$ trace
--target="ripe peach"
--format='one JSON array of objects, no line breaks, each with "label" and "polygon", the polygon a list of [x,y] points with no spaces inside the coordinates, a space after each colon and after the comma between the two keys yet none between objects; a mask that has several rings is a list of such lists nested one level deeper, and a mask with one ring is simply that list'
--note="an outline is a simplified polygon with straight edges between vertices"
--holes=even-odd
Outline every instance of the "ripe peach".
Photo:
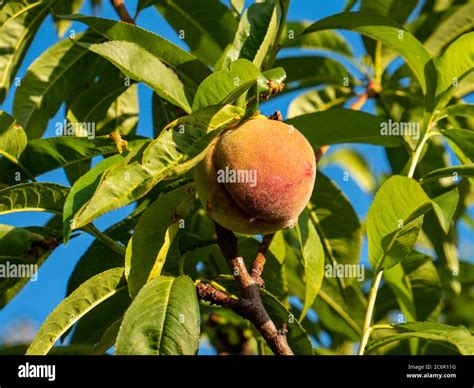
[{"label": "ripe peach", "polygon": [[196,188],[201,201],[209,216],[220,225],[237,233],[250,234],[263,234],[270,233],[295,225],[298,217],[308,202],[314,186],[316,171],[316,163],[314,151],[304,136],[293,127],[279,121],[270,120],[260,116],[249,120],[240,126],[223,132],[214,142],[203,160],[196,166],[195,173]]}]

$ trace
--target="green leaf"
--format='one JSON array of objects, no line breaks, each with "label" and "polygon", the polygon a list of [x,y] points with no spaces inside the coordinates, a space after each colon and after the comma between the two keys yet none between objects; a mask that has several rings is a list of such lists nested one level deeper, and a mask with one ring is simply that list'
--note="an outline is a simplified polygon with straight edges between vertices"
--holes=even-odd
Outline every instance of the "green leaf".
[{"label": "green leaf", "polygon": [[435,87],[436,75],[435,68],[430,55],[419,41],[410,33],[397,23],[388,18],[379,15],[360,12],[352,12],[348,13],[342,13],[325,18],[313,24],[305,30],[304,34],[308,34],[317,31],[329,29],[345,29],[354,31],[379,41],[394,49],[402,56],[417,78],[425,94]]},{"label": "green leaf", "polygon": [[26,183],[13,186],[0,191],[0,214],[31,211],[38,212],[49,212],[58,214],[62,213],[64,202],[69,192],[69,188],[51,183]]},{"label": "green leaf", "polygon": [[336,184],[328,178],[323,173],[318,172],[314,189],[310,201],[311,209],[317,217],[317,229],[323,244],[330,258],[331,254],[337,263],[350,264],[354,264],[358,262],[362,243],[362,227],[354,210],[349,200]]},{"label": "green leaf", "polygon": [[198,300],[193,282],[188,276],[180,276],[176,278],[161,276],[154,279],[142,288],[126,313],[119,331],[115,348],[116,355],[191,355],[196,354],[199,345],[200,323]]},{"label": "green leaf", "polygon": [[323,158],[319,164],[319,168],[333,164],[339,165],[344,171],[348,173],[350,178],[354,180],[358,184],[361,189],[367,193],[373,192],[375,189],[376,183],[372,172],[365,158],[360,153],[353,149],[347,148],[340,148],[330,153]]},{"label": "green leaf", "polygon": [[304,277],[303,281],[305,285],[305,292],[302,311],[299,320],[301,322],[312,305],[318,293],[322,283],[324,274],[324,265],[325,257],[324,250],[314,224],[310,217],[309,210],[304,210],[299,217],[296,231],[300,245],[304,271]]},{"label": "green leaf", "polygon": [[155,93],[153,93],[152,100],[153,131],[155,137],[157,137],[164,127],[180,117],[187,114],[180,108],[175,106],[162,98]]},{"label": "green leaf", "polygon": [[68,16],[68,17],[86,24],[92,29],[106,38],[115,41],[126,41],[131,43],[135,43],[153,55],[175,71],[186,86],[190,91],[195,92],[200,82],[210,74],[210,70],[198,59],[194,56],[181,48],[160,36],[152,32],[128,23],[94,17],[90,17],[81,15]]},{"label": "green leaf", "polygon": [[[60,242],[61,238],[57,233],[49,229],[36,227],[28,228],[16,228],[12,226],[0,224],[0,262],[3,268],[9,265],[20,265],[29,267],[16,267],[18,268],[29,269],[33,280],[37,275],[37,266],[41,266]],[[13,276],[4,277],[0,278],[0,308],[2,308],[30,281],[30,277],[17,277]]]},{"label": "green leaf", "polygon": [[341,88],[332,86],[328,86],[323,89],[317,90],[311,90],[301,94],[292,100],[288,107],[287,118],[293,118],[297,116],[315,112],[318,111],[323,111],[335,107],[341,108],[343,104],[353,96],[351,90],[345,87]]},{"label": "green leaf", "polygon": [[[74,127],[79,129],[92,124],[96,135],[113,132],[111,130],[117,130],[124,135],[131,131],[130,127],[135,127],[138,120],[138,106],[137,89],[136,85],[127,86],[125,79],[116,79],[108,80],[106,79],[97,83],[80,93],[74,100],[67,113],[67,119]],[[121,101],[120,97],[125,96],[127,92],[131,92],[135,95],[130,95],[129,101]],[[125,126],[125,131],[123,125],[125,121],[133,121]],[[80,133],[75,136],[81,136]]]},{"label": "green leaf", "polygon": [[423,214],[430,209],[432,204],[431,200],[417,182],[410,178],[394,175],[385,182],[378,191],[369,209],[367,217],[367,228],[370,264],[374,271],[393,266],[402,260],[411,252],[416,241],[423,221]]},{"label": "green leaf", "polygon": [[257,80],[260,73],[253,63],[244,59],[239,59],[231,64],[229,70],[225,69],[213,73],[202,82],[199,87],[194,98],[192,106],[193,111],[211,105],[217,105],[231,103],[233,102],[250,88]]},{"label": "green leaf", "polygon": [[53,1],[45,1],[41,2],[33,0],[24,0],[7,2],[2,6],[0,18],[0,35],[3,39],[0,43],[0,51],[2,54],[0,57],[0,103],[3,102],[18,70],[34,37],[40,26],[48,14],[49,8]]},{"label": "green leaf", "polygon": [[474,32],[464,34],[450,45],[439,59],[438,66],[439,70],[436,91],[436,107],[443,107],[447,103],[454,92],[457,85],[474,70],[474,53],[472,49],[474,45]]},{"label": "green leaf", "polygon": [[245,6],[245,0],[230,0],[230,3],[232,8],[235,12],[239,16],[242,12]]},{"label": "green leaf", "polygon": [[416,320],[423,321],[437,321],[439,317],[441,297],[441,282],[431,257],[417,252],[413,252],[400,263],[384,271],[384,281],[388,285],[395,295],[401,310],[407,321],[412,321]]},{"label": "green leaf", "polygon": [[363,294],[360,290],[358,285],[354,284],[348,284],[342,293],[342,291],[336,279],[325,277],[317,299],[312,307],[317,313],[323,327],[329,332],[339,334],[352,341],[358,341],[362,333],[362,329],[367,303]]},{"label": "green leaf", "polygon": [[474,354],[474,337],[467,329],[462,326],[455,327],[440,323],[420,322],[410,322],[393,326],[398,333],[393,335],[388,335],[376,341],[369,342],[366,352],[369,353],[381,347],[393,342],[413,338],[417,338],[424,339],[428,341],[440,342],[445,345],[454,349],[461,354],[471,355]]},{"label": "green leaf", "polygon": [[288,330],[286,335],[288,343],[290,347],[296,355],[312,355],[312,344],[305,330],[301,325],[301,324],[293,315],[277,298],[264,289],[261,289],[260,292],[262,301],[272,321],[276,323],[277,327],[283,323],[285,323]]},{"label": "green leaf", "polygon": [[280,67],[284,68],[288,76],[286,80],[287,84],[287,91],[325,84],[339,85],[343,84],[346,79],[350,84],[353,78],[346,68],[334,59],[317,56],[300,56],[298,57],[285,57],[276,60],[274,65]]},{"label": "green leaf", "polygon": [[300,131],[308,140],[314,148],[318,148],[327,145],[342,143],[364,143],[377,145],[381,145],[387,147],[399,147],[405,144],[401,136],[382,135],[383,124],[383,118],[359,111],[348,109],[332,109],[327,111],[316,112],[295,117],[285,121],[289,124],[292,125]]},{"label": "green leaf", "polygon": [[470,164],[474,162],[474,131],[462,129],[451,129],[447,130],[439,130],[447,140],[450,145],[453,149],[456,155],[460,160],[464,164]]},{"label": "green leaf", "polygon": [[458,205],[459,199],[459,192],[457,188],[449,191],[433,199],[433,207],[435,212],[442,227],[447,235],[452,223],[453,217]]},{"label": "green leaf", "polygon": [[438,179],[446,177],[452,177],[456,181],[459,176],[464,177],[474,177],[474,165],[472,162],[471,164],[456,166],[449,167],[438,169],[431,171],[423,177],[422,182],[427,182]]},{"label": "green leaf", "polygon": [[[57,0],[52,8],[52,10],[54,15],[66,15],[78,13],[81,8],[83,4],[84,0]],[[71,25],[71,21],[66,19],[62,19],[56,16],[53,16],[57,31],[59,37],[63,37]]]},{"label": "green leaf", "polygon": [[126,253],[125,262],[129,291],[131,296],[135,297],[144,284],[161,275],[161,272],[169,250],[179,230],[179,220],[184,218],[195,198],[195,192],[193,186],[187,185],[160,196],[155,202],[150,205],[140,218],[135,228],[133,235],[128,244]]},{"label": "green leaf", "polygon": [[47,354],[57,340],[79,319],[101,303],[114,295],[126,287],[123,268],[114,268],[97,275],[87,281],[83,284],[59,304],[48,317],[41,327],[35,338],[28,349],[27,355],[43,355]]},{"label": "green leaf", "polygon": [[[75,289],[90,278],[100,273],[112,268],[124,266],[124,256],[117,253],[108,245],[103,242],[95,239],[78,261],[68,281],[66,295],[70,295]],[[128,217],[106,229],[103,233],[116,241],[127,244],[131,236],[130,230],[134,228],[144,205],[147,205],[147,201],[143,201]],[[97,260],[98,256],[102,259]]]},{"label": "green leaf", "polygon": [[159,95],[163,98],[180,107],[189,113],[191,110],[189,93],[185,88],[183,83],[176,73],[158,58],[142,47],[135,43],[124,41],[111,41],[98,44],[85,44],[81,43],[80,45],[101,56],[113,64],[119,69],[128,77],[137,81],[142,82],[150,87]]},{"label": "green leaf", "polygon": [[226,46],[231,43],[234,37],[238,24],[237,20],[230,10],[218,0],[201,0],[197,8],[194,0],[154,0],[152,2],[158,10],[180,36],[190,47],[193,53],[210,65],[214,65],[218,60]]},{"label": "green leaf", "polygon": [[13,116],[25,127],[29,140],[41,137],[47,126],[49,119],[54,116],[63,102],[69,102],[87,81],[87,77],[76,75],[80,74],[86,74],[90,67],[88,51],[81,44],[99,41],[102,37],[86,33],[74,40],[66,39],[52,46],[45,51],[31,64],[15,94],[13,109]]},{"label": "green leaf", "polygon": [[275,39],[277,30],[279,14],[279,10],[274,0],[252,4],[244,13],[241,18],[234,40],[231,47],[226,54],[225,64],[227,65],[240,58],[244,58],[251,61],[260,69],[263,63],[269,48]]},{"label": "green leaf", "polygon": [[74,164],[70,166],[65,166],[64,171],[71,186],[75,183],[78,179],[89,171],[91,167],[91,160],[85,160]]},{"label": "green leaf", "polygon": [[[109,169],[103,176],[93,194],[86,203],[81,204],[74,213],[72,228],[76,229],[82,227],[101,215],[107,212],[129,204],[140,198],[147,193],[160,181],[181,175],[188,171],[203,158],[212,141],[222,130],[237,123],[243,115],[243,111],[237,107],[226,105],[202,109],[175,121],[165,128],[158,137],[147,146],[143,153],[133,158],[129,158]],[[126,175],[128,180],[123,179]]]},{"label": "green leaf", "polygon": [[454,117],[465,117],[469,118],[474,116],[474,104],[459,104],[455,105],[451,105],[445,108],[442,112],[437,118],[437,120],[451,116]]},{"label": "green leaf", "polygon": [[0,111],[0,154],[7,158],[12,162],[16,163],[26,146],[27,142],[27,137],[22,127],[16,123],[15,119],[7,113]]},{"label": "green leaf", "polygon": [[298,37],[312,23],[305,21],[286,22],[283,42],[280,44],[285,48],[298,48],[322,50],[326,50],[349,57],[353,55],[351,48],[343,36],[337,32],[331,31],[320,31]]},{"label": "green leaf", "polygon": [[369,13],[376,14],[389,17],[394,20],[400,23],[404,23],[405,21],[417,5],[417,0],[408,0],[401,3],[396,0],[380,0],[375,2],[368,0],[361,0],[361,11]]},{"label": "green leaf", "polygon": [[[117,153],[117,149],[114,143],[111,139],[98,138],[94,139],[83,138],[79,138],[71,136],[61,136],[50,138],[30,140],[20,159],[21,163],[26,166],[33,176],[38,176],[58,168],[71,166],[80,162],[89,160],[97,156],[102,155],[106,156]],[[129,140],[129,149],[133,150],[142,146],[149,140],[145,139]]]},{"label": "green leaf", "polygon": [[440,23],[429,37],[424,43],[424,45],[431,54],[437,56],[445,46],[462,34],[470,30],[474,27],[474,5],[471,1],[459,6],[446,18]]},{"label": "green leaf", "polygon": [[120,163],[123,159],[123,155],[116,155],[103,160],[87,173],[75,182],[69,193],[64,205],[63,214],[63,233],[65,241],[68,241],[72,228],[72,223],[73,217],[77,210],[87,202],[93,194],[100,182],[101,178],[105,171],[114,165]]},{"label": "green leaf", "polygon": [[71,344],[89,344],[93,345],[99,342],[102,336],[107,330],[109,326],[122,317],[131,303],[127,288],[123,288],[115,294],[95,307],[81,318],[74,329],[71,339]]},{"label": "green leaf", "polygon": [[463,79],[455,89],[454,92],[454,96],[457,98],[462,98],[467,95],[473,92],[474,92],[474,73],[470,73],[465,77]]}]

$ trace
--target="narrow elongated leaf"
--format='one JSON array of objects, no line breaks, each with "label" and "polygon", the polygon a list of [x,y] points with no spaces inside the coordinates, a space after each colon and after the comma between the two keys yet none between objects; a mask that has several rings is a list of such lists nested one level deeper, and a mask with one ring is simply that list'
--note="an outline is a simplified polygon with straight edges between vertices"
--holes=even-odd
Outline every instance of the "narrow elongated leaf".
[{"label": "narrow elongated leaf", "polygon": [[299,321],[293,318],[293,314],[274,296],[264,289],[261,289],[260,292],[263,303],[273,322],[278,326],[285,322],[288,332],[286,335],[288,343],[290,347],[296,355],[312,355],[312,345],[307,333]]},{"label": "narrow elongated leaf", "polygon": [[342,107],[345,102],[350,99],[353,95],[349,88],[338,88],[333,86],[329,86],[321,90],[312,90],[301,94],[292,100],[288,107],[287,118],[293,118],[300,115],[321,111],[336,107]]},{"label": "narrow elongated leaf", "polygon": [[333,31],[320,31],[298,37],[312,23],[305,21],[290,22],[292,21],[286,23],[286,29],[281,43],[284,48],[296,48],[296,47],[308,49],[326,50],[349,57],[352,56],[352,51],[349,45],[342,35]]},{"label": "narrow elongated leaf", "polygon": [[230,0],[231,6],[237,15],[241,14],[245,6],[245,0]]},{"label": "narrow elongated leaf", "polygon": [[346,68],[334,59],[317,56],[300,56],[298,57],[284,57],[275,61],[275,66],[284,68],[288,75],[286,80],[287,84],[287,91],[324,84],[336,85],[338,86],[344,83],[345,80],[351,84],[352,77]]},{"label": "narrow elongated leaf", "polygon": [[128,23],[95,17],[91,17],[80,15],[68,16],[68,17],[86,24],[92,29],[106,38],[112,40],[125,41],[139,45],[159,59],[175,71],[186,86],[189,89],[194,93],[201,81],[210,74],[210,70],[197,58],[183,49],[158,35],[152,32]]},{"label": "narrow elongated leaf", "polygon": [[47,15],[53,1],[46,1],[25,0],[7,2],[1,7],[0,26],[0,35],[2,38],[0,42],[0,104],[4,100],[18,70],[33,39],[37,31]]},{"label": "narrow elongated leaf", "polygon": [[369,251],[369,260],[373,269],[388,268],[396,264],[410,253],[417,239],[423,219],[422,214],[430,209],[432,203],[430,199],[418,183],[410,178],[395,175],[388,179],[378,191],[369,209],[367,217],[367,227]]},{"label": "narrow elongated leaf", "polygon": [[65,202],[63,212],[63,232],[65,240],[67,242],[72,229],[72,220],[76,211],[87,202],[92,195],[99,184],[101,177],[105,171],[114,165],[120,163],[123,159],[123,155],[116,155],[103,160],[87,173],[75,182]]},{"label": "narrow elongated leaf", "polygon": [[42,355],[47,354],[59,337],[64,333],[78,320],[88,312],[98,305],[126,287],[123,268],[114,268],[95,276],[83,284],[68,297],[62,301],[48,317],[41,327],[38,333],[28,349],[27,355]]},{"label": "narrow elongated leaf", "polygon": [[396,341],[400,341],[411,338],[418,338],[442,343],[454,349],[461,354],[474,355],[474,337],[465,327],[461,326],[455,327],[440,323],[422,322],[410,322],[393,326],[399,334],[388,335],[378,340],[370,342],[366,350],[368,354],[383,346]]},{"label": "narrow elongated leaf", "polygon": [[423,182],[427,182],[438,179],[446,177],[451,177],[456,180],[460,177],[474,177],[474,164],[473,163],[465,165],[448,167],[431,171],[423,177]]},{"label": "narrow elongated leaf", "polygon": [[[69,136],[60,136],[51,138],[37,139],[29,141],[26,148],[20,157],[20,161],[28,170],[35,177],[58,168],[67,167],[84,161],[88,161],[96,156],[103,155],[107,156],[118,152],[116,147],[111,139],[98,138],[94,139],[80,138]],[[144,145],[149,140],[145,139],[132,140],[133,138],[129,140],[129,149],[134,149]]]},{"label": "narrow elongated leaf", "polygon": [[11,225],[0,225],[0,261],[4,272],[10,265],[15,272],[8,273],[4,273],[0,280],[0,308],[2,308],[32,279],[37,279],[37,270],[49,256],[61,241],[60,235],[55,231],[45,228],[34,227],[30,228],[16,228]]},{"label": "narrow elongated leaf", "polygon": [[87,81],[87,77],[76,75],[80,74],[86,74],[89,66],[88,58],[90,58],[89,51],[78,43],[96,42],[103,38],[97,35],[87,33],[74,40],[66,39],[56,44],[45,51],[32,63],[16,91],[13,109],[13,113],[18,122],[23,125],[30,139],[39,138],[44,132],[48,122],[56,113],[63,102],[68,102],[75,96],[77,92]]},{"label": "narrow elongated leaf", "polygon": [[372,172],[366,160],[360,153],[353,149],[347,148],[338,149],[325,156],[319,164],[319,168],[332,164],[338,165],[345,171],[349,173],[349,177],[357,183],[362,190],[369,193],[375,189],[375,180]]},{"label": "narrow elongated leaf", "polygon": [[[78,261],[68,281],[66,295],[70,295],[75,289],[90,278],[109,269],[124,266],[124,256],[117,253],[107,244],[96,239],[92,243]],[[148,202],[144,200],[128,217],[106,229],[103,233],[114,240],[122,243],[126,245],[131,237],[131,230],[134,228],[143,209]],[[98,256],[102,259],[97,260]]]},{"label": "narrow elongated leaf", "polygon": [[118,334],[115,351],[119,355],[192,355],[197,352],[199,343],[199,308],[194,284],[188,276],[181,276],[176,278],[161,276],[154,279],[143,287],[132,303],[125,315]]},{"label": "narrow elongated leaf", "polygon": [[[64,15],[75,14],[79,11],[83,4],[84,0],[57,0],[53,7],[53,15]],[[56,16],[53,16],[57,31],[59,37],[62,37],[67,31],[71,25],[71,21],[66,19],[62,19]]]},{"label": "narrow elongated leaf", "polygon": [[441,226],[447,235],[451,226],[452,220],[458,204],[459,198],[459,192],[457,188],[445,193],[433,199],[433,207]]},{"label": "narrow elongated leaf", "polygon": [[[358,285],[352,284],[347,284],[343,295],[336,278],[325,276],[317,297],[312,307],[317,311],[318,316],[325,328],[329,331],[340,334],[354,341],[360,339],[366,306],[366,301],[363,294],[360,290]],[[305,287],[301,280],[303,269],[299,261],[291,247],[287,245],[285,261],[285,271],[288,282],[289,294],[297,296],[300,300],[304,300]]]},{"label": "narrow elongated leaf", "polygon": [[395,295],[401,310],[407,321],[435,321],[439,319],[441,296],[441,282],[431,257],[417,252],[413,252],[402,262],[391,268],[384,271],[384,281],[392,290]]},{"label": "narrow elongated leaf", "polygon": [[365,0],[361,0],[361,11],[369,13],[376,14],[389,17],[394,20],[400,23],[404,23],[405,21],[417,5],[417,0],[408,0],[401,3],[395,0],[382,0],[375,2]]},{"label": "narrow elongated leaf", "polygon": [[244,58],[252,61],[260,69],[270,46],[275,39],[277,30],[279,13],[278,8],[274,0],[252,4],[243,14],[238,27],[232,46],[226,55],[226,59],[225,63],[229,64],[239,58]]},{"label": "narrow elongated leaf", "polygon": [[0,111],[0,155],[5,157],[14,162],[16,162],[25,148],[27,143],[27,137],[22,127],[16,123],[14,118],[5,112]]},{"label": "narrow elongated leaf", "polygon": [[302,214],[299,216],[298,223],[296,227],[298,238],[300,244],[304,270],[304,275],[305,293],[302,311],[299,320],[302,321],[310,307],[311,307],[318,293],[321,286],[324,274],[324,267],[325,257],[324,250],[314,224],[311,218],[308,210],[304,210]]},{"label": "narrow elongated leaf", "polygon": [[81,128],[80,125],[85,126],[93,126],[95,134],[102,134],[117,130],[122,134],[127,134],[131,130],[121,130],[121,126],[125,121],[133,119],[135,126],[138,120],[138,106],[136,85],[130,86],[131,91],[135,93],[135,102],[131,99],[128,101],[120,101],[119,97],[125,94],[129,88],[124,79],[113,79],[100,81],[91,87],[85,90],[76,97],[70,107],[67,113],[67,120],[76,128]]},{"label": "narrow elongated leaf", "polygon": [[166,126],[175,120],[182,116],[187,114],[180,108],[175,106],[162,98],[155,93],[153,93],[152,102],[153,128],[154,137],[157,137]]},{"label": "narrow elongated leaf", "polygon": [[430,55],[423,46],[412,34],[405,30],[397,23],[385,17],[379,15],[360,12],[352,12],[348,13],[342,13],[325,18],[313,24],[305,30],[304,34],[327,29],[346,29],[358,32],[381,42],[397,51],[405,60],[419,81],[422,89],[424,93],[435,88],[436,76],[436,71]]},{"label": "narrow elongated leaf", "polygon": [[405,144],[401,136],[387,134],[383,135],[383,119],[379,117],[363,112],[349,109],[333,109],[326,111],[316,112],[295,117],[285,121],[289,124],[301,131],[315,149],[326,145],[342,143],[364,143],[377,145],[381,145],[387,147],[398,147]]},{"label": "narrow elongated leaf", "polygon": [[444,109],[442,113],[438,116],[438,120],[449,116],[473,117],[474,117],[474,104],[458,104],[456,105],[451,105]]},{"label": "narrow elongated leaf", "polygon": [[151,2],[171,25],[175,30],[189,45],[193,53],[210,65],[214,65],[218,60],[226,46],[231,43],[237,29],[238,21],[228,8],[218,0],[201,0],[197,8],[194,0],[155,0]]},{"label": "narrow elongated leaf", "polygon": [[156,277],[160,276],[164,264],[170,247],[179,229],[178,221],[184,218],[194,200],[195,196],[194,187],[187,185],[162,195],[159,199],[149,206],[143,214],[135,228],[133,236],[128,243],[125,261],[127,273],[128,286],[132,297],[136,295],[145,283]]},{"label": "narrow elongated leaf", "polygon": [[31,211],[38,212],[49,212],[58,214],[62,213],[64,202],[69,192],[69,188],[51,183],[27,183],[13,186],[0,191],[0,214]]},{"label": "narrow elongated leaf", "polygon": [[99,342],[102,336],[107,330],[111,324],[122,318],[124,314],[131,302],[127,288],[123,288],[112,296],[95,307],[81,318],[74,329],[71,341],[72,344],[89,344],[93,345]]},{"label": "narrow elongated leaf", "polygon": [[159,95],[163,98],[180,107],[189,113],[191,111],[190,98],[187,91],[184,87],[183,83],[175,72],[166,66],[162,61],[140,46],[138,44],[126,41],[110,41],[105,43],[95,44],[82,44],[82,46],[108,60],[130,78],[137,81],[142,82],[149,86]]},{"label": "narrow elongated leaf", "polygon": [[353,341],[359,340],[361,336],[367,302],[366,301],[363,294],[356,283],[350,284],[346,283],[346,287],[343,293],[336,279],[325,277],[321,289],[315,302],[313,308],[317,313],[320,320],[324,328],[330,332],[341,334],[346,338]]},{"label": "narrow elongated leaf", "polygon": [[[72,228],[75,229],[87,224],[102,214],[130,203],[140,198],[148,192],[160,181],[184,174],[203,158],[212,141],[221,131],[230,126],[237,124],[243,115],[243,110],[227,104],[226,106],[217,106],[197,111],[190,115],[181,118],[172,123],[162,131],[158,138],[149,144],[142,154],[132,159],[127,159],[122,163],[109,169],[104,175],[91,197],[79,208],[74,213]],[[127,176],[128,180],[123,179]]]},{"label": "narrow elongated leaf", "polygon": [[217,105],[231,103],[237,99],[242,94],[250,88],[257,80],[260,74],[253,63],[244,59],[239,59],[231,64],[229,70],[225,69],[213,73],[201,83],[195,96],[193,102],[193,111],[211,105]]},{"label": "narrow elongated leaf", "polygon": [[463,35],[450,45],[439,59],[439,65],[438,78],[436,90],[436,102],[437,106],[444,106],[454,92],[457,85],[474,70],[474,54],[472,48],[474,45],[474,31]]},{"label": "narrow elongated leaf", "polygon": [[354,210],[349,200],[336,184],[328,178],[323,173],[318,172],[315,186],[310,201],[312,211],[316,216],[317,220],[312,219],[317,223],[317,229],[322,242],[326,249],[327,254],[332,255],[337,263],[346,264],[354,264],[358,262],[362,243],[362,227]]},{"label": "narrow elongated leaf", "polygon": [[462,129],[451,129],[447,130],[439,130],[447,140],[462,163],[466,164],[470,164],[474,162],[474,131]]},{"label": "narrow elongated leaf", "polygon": [[424,43],[424,45],[429,52],[433,55],[438,55],[444,47],[463,33],[471,30],[474,26],[474,3],[468,2],[465,4],[460,6],[436,27],[434,31]]}]

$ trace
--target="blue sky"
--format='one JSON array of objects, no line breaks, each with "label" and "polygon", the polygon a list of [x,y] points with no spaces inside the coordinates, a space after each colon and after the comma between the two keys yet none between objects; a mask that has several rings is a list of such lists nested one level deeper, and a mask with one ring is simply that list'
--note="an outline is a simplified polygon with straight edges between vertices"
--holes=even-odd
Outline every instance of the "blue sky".
[{"label": "blue sky", "polygon": [[[60,245],[41,268],[37,282],[30,282],[0,313],[0,342],[17,334],[20,322],[25,328],[25,335],[37,329],[53,309],[64,297],[68,279],[76,263],[93,239],[85,234],[70,241],[66,247]],[[289,20],[305,20],[314,21],[342,11],[346,0],[293,0],[289,12]],[[335,167],[328,167],[323,171],[336,181],[349,198],[360,217],[364,219],[371,200],[353,181],[344,181],[342,177],[343,171]],[[48,18],[39,31],[26,57],[18,75],[23,76],[29,64],[47,48],[58,40],[52,19]],[[152,7],[142,13],[137,21],[140,26],[154,31],[182,47],[186,47],[185,43],[179,39],[176,34]],[[145,85],[139,85],[140,119],[138,129],[139,135],[152,136],[151,103],[151,91]],[[382,147],[360,145],[355,147],[361,151],[377,176],[390,170]],[[0,223],[21,226],[42,225],[49,219],[50,215],[34,213],[16,213],[16,214],[0,216]],[[279,109],[285,116],[289,102],[296,95],[291,93],[265,103],[261,108],[263,114],[269,114]],[[94,223],[102,230],[130,213],[131,207],[126,207],[107,214]],[[358,57],[363,51],[362,40],[356,33],[342,32]],[[57,170],[39,177],[38,181],[49,181],[69,185],[62,170]],[[466,229],[462,227],[461,236],[466,255],[473,256],[473,247]],[[45,136],[54,136],[54,123],[64,119],[64,109],[60,109],[56,117],[51,120]],[[104,1],[100,16],[113,19],[117,18],[108,1]],[[14,87],[1,109],[11,114],[14,92]],[[130,10],[134,11],[137,2],[128,0],[127,4]],[[88,4],[80,11],[85,14],[93,14]],[[78,32],[84,29],[81,24],[75,24],[71,27]],[[365,245],[361,256],[364,263],[367,251]],[[370,103],[363,109],[370,112],[374,109]]]}]

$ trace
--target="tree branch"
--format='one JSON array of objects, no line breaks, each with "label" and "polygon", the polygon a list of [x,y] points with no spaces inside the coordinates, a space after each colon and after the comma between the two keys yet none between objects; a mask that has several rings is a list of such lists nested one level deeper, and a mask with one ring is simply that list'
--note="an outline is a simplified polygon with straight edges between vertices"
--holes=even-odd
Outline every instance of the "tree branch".
[{"label": "tree branch", "polygon": [[254,280],[260,287],[264,287],[265,282],[261,276],[266,262],[266,256],[265,256],[272,241],[275,234],[270,234],[264,236],[252,265],[250,273],[251,276]]},{"label": "tree branch", "polygon": [[117,14],[120,18],[123,21],[131,24],[135,24],[134,20],[130,15],[125,5],[124,0],[111,0],[111,3]]},{"label": "tree branch", "polygon": [[[243,258],[239,256],[237,239],[231,231],[224,228],[216,223],[215,227],[219,246],[240,289],[241,296],[233,308],[233,310],[243,317],[251,321],[256,328],[276,355],[294,355],[287,342],[286,335],[286,324],[282,323],[282,329],[278,330],[268,314],[264,306],[260,296],[260,287],[249,273],[245,265]],[[214,300],[223,296],[221,295],[217,296],[214,291]]]},{"label": "tree branch", "polygon": [[197,293],[199,299],[209,302],[212,304],[221,306],[226,308],[235,309],[238,303],[238,299],[233,298],[228,295],[224,292],[217,289],[211,285],[206,283],[201,282],[196,285],[196,289]]}]

